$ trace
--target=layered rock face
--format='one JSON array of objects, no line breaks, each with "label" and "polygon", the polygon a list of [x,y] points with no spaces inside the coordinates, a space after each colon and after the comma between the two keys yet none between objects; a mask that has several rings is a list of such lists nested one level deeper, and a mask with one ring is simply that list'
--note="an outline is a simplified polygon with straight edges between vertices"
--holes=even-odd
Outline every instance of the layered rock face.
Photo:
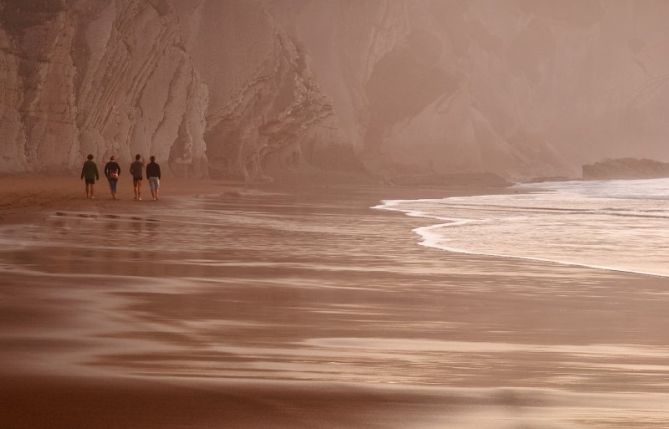
[{"label": "layered rock face", "polygon": [[664,140],[669,128],[664,114],[668,99],[669,58],[662,54],[669,38],[664,28],[669,9],[665,2],[513,0],[508,1],[406,0],[333,1],[317,0],[0,0],[0,172],[65,171],[77,168],[87,152],[102,160],[113,154],[128,163],[134,154],[155,155],[171,174],[193,177],[211,176],[255,180],[296,172],[346,171],[390,178],[409,175],[492,172],[512,177],[577,174],[581,163],[607,156],[669,157]]},{"label": "layered rock face", "polygon": [[170,13],[170,6],[144,1],[66,1],[10,0],[2,2],[2,62],[7,65],[2,68],[2,171],[46,171],[64,172],[78,165],[87,153],[93,153],[99,161],[113,155],[128,162],[135,153],[152,154],[180,174],[206,175],[206,148],[203,138],[205,132],[208,101],[208,90],[185,49],[177,17]]}]

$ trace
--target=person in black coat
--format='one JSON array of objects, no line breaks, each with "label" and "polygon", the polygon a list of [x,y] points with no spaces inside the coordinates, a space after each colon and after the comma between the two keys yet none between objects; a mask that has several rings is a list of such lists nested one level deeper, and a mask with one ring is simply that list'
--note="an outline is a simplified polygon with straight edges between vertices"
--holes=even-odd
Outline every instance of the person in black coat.
[{"label": "person in black coat", "polygon": [[135,156],[135,160],[130,166],[130,173],[133,178],[133,184],[134,200],[141,200],[141,187],[143,176],[143,172],[144,164],[139,153]]},{"label": "person in black coat", "polygon": [[92,154],[89,154],[86,160],[83,165],[81,175],[81,180],[85,179],[85,185],[86,195],[87,199],[94,199],[94,189],[95,181],[99,179],[99,175],[97,166],[93,159],[94,158]]}]

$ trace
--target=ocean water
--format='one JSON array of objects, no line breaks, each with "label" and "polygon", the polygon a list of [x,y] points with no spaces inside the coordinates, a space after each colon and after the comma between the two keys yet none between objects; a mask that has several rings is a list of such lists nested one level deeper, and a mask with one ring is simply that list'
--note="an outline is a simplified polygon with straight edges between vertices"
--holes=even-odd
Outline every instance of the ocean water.
[{"label": "ocean water", "polygon": [[420,237],[422,245],[454,252],[525,259],[669,277],[669,179],[649,180],[573,181],[515,185],[507,194],[413,200],[387,200],[375,208],[404,212],[411,216],[432,219],[434,224],[414,229]]}]

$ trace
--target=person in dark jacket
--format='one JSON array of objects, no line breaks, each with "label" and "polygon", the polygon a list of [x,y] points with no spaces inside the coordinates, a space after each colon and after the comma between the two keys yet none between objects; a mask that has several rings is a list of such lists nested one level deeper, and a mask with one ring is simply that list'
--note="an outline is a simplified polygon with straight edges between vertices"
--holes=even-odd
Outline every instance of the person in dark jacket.
[{"label": "person in dark jacket", "polygon": [[116,200],[117,186],[118,180],[121,172],[120,165],[115,161],[115,157],[111,155],[109,162],[107,162],[104,168],[104,173],[109,183],[112,196],[113,199]]},{"label": "person in dark jacket", "polygon": [[83,165],[81,175],[81,179],[85,179],[86,197],[88,199],[94,199],[94,189],[95,181],[99,179],[99,174],[98,169],[96,164],[93,160],[93,155],[89,154],[86,160]]},{"label": "person in dark jacket", "polygon": [[130,169],[130,173],[133,178],[133,182],[134,200],[141,200],[141,187],[143,176],[143,172],[144,164],[141,160],[141,155],[137,154],[135,157],[135,161],[131,164]]},{"label": "person in dark jacket", "polygon": [[150,163],[146,167],[146,175],[148,179],[152,197],[154,201],[159,199],[159,194],[160,182],[161,174],[160,165],[155,162],[155,156],[150,156]]}]

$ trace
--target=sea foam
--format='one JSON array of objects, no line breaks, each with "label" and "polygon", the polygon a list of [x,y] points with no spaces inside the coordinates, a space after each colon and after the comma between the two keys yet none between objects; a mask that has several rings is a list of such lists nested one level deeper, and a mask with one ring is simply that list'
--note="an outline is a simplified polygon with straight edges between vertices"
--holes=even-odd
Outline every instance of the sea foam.
[{"label": "sea foam", "polygon": [[509,194],[412,200],[387,200],[373,208],[401,212],[413,217],[432,219],[438,222],[413,229],[421,238],[420,245],[452,252],[540,261],[659,276],[669,276],[669,179],[649,180],[585,181],[556,182],[537,184],[521,184],[514,186]]}]

